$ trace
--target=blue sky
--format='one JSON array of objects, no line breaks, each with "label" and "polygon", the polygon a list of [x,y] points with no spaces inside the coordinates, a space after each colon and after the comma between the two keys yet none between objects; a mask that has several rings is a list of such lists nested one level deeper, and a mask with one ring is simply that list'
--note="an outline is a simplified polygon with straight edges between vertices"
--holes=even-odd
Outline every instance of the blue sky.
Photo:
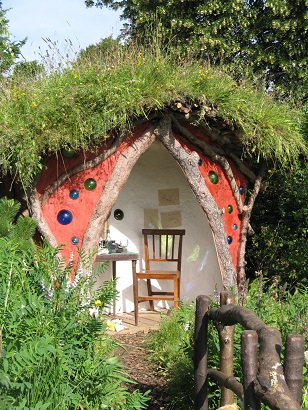
[{"label": "blue sky", "polygon": [[[112,35],[116,37],[119,33],[122,26],[122,21],[120,21],[120,12],[116,12],[106,8],[102,9],[94,8],[87,9],[83,0],[2,0],[2,9],[10,9],[6,15],[9,21],[10,31],[13,40],[17,41],[28,37],[27,43],[22,49],[22,54],[26,60],[40,59],[40,54],[44,55],[48,47],[44,39],[48,38],[53,42],[57,42],[57,48],[63,52],[68,52],[72,53],[77,52],[91,44],[96,44],[102,38]],[[68,47],[66,39],[73,43],[73,47]]]}]

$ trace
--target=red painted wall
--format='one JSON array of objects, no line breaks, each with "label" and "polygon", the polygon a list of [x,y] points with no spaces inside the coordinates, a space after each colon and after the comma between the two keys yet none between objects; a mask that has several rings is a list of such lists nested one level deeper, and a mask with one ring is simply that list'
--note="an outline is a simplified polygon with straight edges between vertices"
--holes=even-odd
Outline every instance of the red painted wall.
[{"label": "red painted wall", "polygon": [[[55,237],[58,244],[65,244],[62,253],[67,263],[72,255],[77,260],[77,250],[82,244],[82,239],[91,216],[107,180],[114,167],[119,156],[146,128],[147,124],[143,124],[135,129],[133,133],[128,135],[115,154],[93,168],[81,172],[66,180],[60,187],[46,202],[42,208],[43,215]],[[198,152],[200,159],[199,168],[207,186],[220,208],[224,209],[223,219],[226,227],[226,240],[232,241],[229,245],[234,266],[237,267],[239,241],[241,225],[238,209],[230,186],[220,164],[211,161],[203,155],[195,147],[186,145],[186,148]],[[77,153],[71,158],[66,158],[61,155],[49,157],[45,163],[45,168],[37,185],[39,195],[64,172],[81,163],[92,158],[97,154]],[[68,210],[72,215],[72,221],[66,225],[59,223],[56,215],[62,210]],[[186,126],[193,135],[209,144],[213,145],[198,127]],[[245,180],[235,166],[231,164],[238,186],[245,187]],[[96,182],[96,188],[92,190],[86,190],[84,183],[89,178],[93,178]],[[208,175],[210,171],[214,171],[218,177],[218,182],[214,185],[210,180]],[[70,190],[77,190],[79,195],[77,199],[70,198]],[[107,149],[108,145],[104,145],[98,153]],[[234,208],[231,213],[227,212],[230,205]],[[72,243],[73,238],[78,238],[78,243]],[[113,141],[108,141],[109,145]]]}]

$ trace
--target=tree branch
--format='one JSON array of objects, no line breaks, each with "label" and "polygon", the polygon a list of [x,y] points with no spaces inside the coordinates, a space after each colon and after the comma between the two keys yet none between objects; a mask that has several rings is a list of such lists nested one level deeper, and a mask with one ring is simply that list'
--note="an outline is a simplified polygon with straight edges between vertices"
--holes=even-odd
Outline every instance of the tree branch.
[{"label": "tree branch", "polygon": [[214,235],[216,248],[222,276],[223,283],[226,289],[230,289],[232,287],[236,287],[236,273],[232,261],[229,248],[227,243],[224,223],[222,217],[222,210],[218,208],[217,204],[206,185],[202,176],[200,173],[198,165],[199,155],[195,152],[188,152],[173,135],[171,127],[171,119],[168,115],[163,118],[164,126],[160,128],[161,132],[157,132],[158,138],[176,160],[181,167],[188,182],[200,205],[205,212]]},{"label": "tree branch", "polygon": [[224,305],[219,308],[211,308],[209,312],[209,317],[215,322],[221,323],[225,326],[230,326],[234,325],[238,323],[244,328],[248,330],[258,330],[266,326],[264,322],[256,316],[253,312],[246,308],[238,305],[228,304],[230,305]]},{"label": "tree branch", "polygon": [[37,222],[38,229],[43,236],[47,239],[51,246],[56,247],[58,246],[57,242],[45,219],[43,215],[42,210],[41,204],[38,196],[37,191],[35,188],[33,188],[29,197],[31,217]]},{"label": "tree branch", "polygon": [[237,381],[235,377],[233,376],[228,376],[224,373],[216,369],[209,368],[208,371],[208,377],[218,382],[219,384],[220,385],[225,387],[230,390],[234,393],[236,394],[236,396],[243,400],[243,387],[241,383]]},{"label": "tree branch", "polygon": [[240,292],[242,292],[244,288],[245,276],[245,255],[246,251],[247,235],[250,228],[250,220],[253,207],[257,196],[260,190],[262,179],[266,169],[266,165],[264,162],[261,166],[260,172],[255,181],[254,185],[253,190],[250,196],[247,205],[243,209],[243,214],[241,226],[240,239],[238,255],[238,284]]},{"label": "tree branch", "polygon": [[[224,149],[221,148],[225,154],[231,158],[243,175],[245,175],[253,184],[257,176],[240,160],[240,159],[234,152],[230,146],[227,150],[224,146]],[[217,130],[211,129],[209,125],[208,125],[203,121],[201,121],[199,125],[204,131],[212,140],[218,144],[221,144],[221,140],[223,139],[222,135]]]},{"label": "tree branch", "polygon": [[172,120],[174,124],[176,130],[180,132],[180,134],[187,138],[191,142],[196,146],[199,147],[206,156],[210,157],[211,160],[219,163],[222,167],[229,182],[236,201],[239,213],[242,213],[243,207],[242,201],[234,175],[229,163],[224,155],[223,156],[224,151],[220,150],[222,154],[219,154],[213,150],[214,149],[203,141],[200,140],[190,133],[186,128],[182,127],[174,116],[172,116]]}]

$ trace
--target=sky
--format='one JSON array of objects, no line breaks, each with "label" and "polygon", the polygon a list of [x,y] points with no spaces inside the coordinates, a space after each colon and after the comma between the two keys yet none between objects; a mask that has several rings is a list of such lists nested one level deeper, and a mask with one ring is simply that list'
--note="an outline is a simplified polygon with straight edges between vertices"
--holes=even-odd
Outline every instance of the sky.
[{"label": "sky", "polygon": [[[74,54],[89,45],[98,43],[101,39],[111,35],[115,37],[120,34],[120,30],[123,23],[120,19],[120,11],[116,12],[106,8],[101,9],[97,8],[86,8],[83,0],[2,0],[2,8],[7,11],[6,16],[9,21],[9,30],[12,36],[11,40],[18,41],[28,37],[27,43],[21,50],[25,60],[30,61],[35,59],[40,60],[40,55],[45,55],[51,43],[42,39],[50,39],[62,53]],[[71,46],[67,45],[72,42]]]}]

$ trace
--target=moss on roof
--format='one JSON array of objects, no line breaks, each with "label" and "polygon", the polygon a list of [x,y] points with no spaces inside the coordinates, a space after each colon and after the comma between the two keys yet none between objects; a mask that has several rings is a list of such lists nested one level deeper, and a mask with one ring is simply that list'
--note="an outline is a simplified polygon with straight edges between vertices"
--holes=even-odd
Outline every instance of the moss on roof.
[{"label": "moss on roof", "polygon": [[185,61],[175,52],[163,52],[159,48],[139,49],[117,45],[112,47],[109,51],[90,59],[86,55],[65,68],[49,67],[49,73],[37,78],[13,78],[3,85],[0,97],[0,145],[2,169],[12,169],[28,185],[41,167],[41,157],[64,147],[68,148],[92,150],[99,146],[112,130],[116,129],[120,132],[125,132],[133,127],[134,121],[171,107],[174,101],[189,101],[198,108],[191,121],[210,121],[213,127],[216,121],[222,121],[240,142],[247,154],[276,161],[282,164],[290,163],[302,152],[307,153],[307,147],[300,132],[299,113],[285,104],[277,103],[269,96],[258,91],[248,84],[239,85],[229,76],[223,72],[209,67],[196,61]]}]

